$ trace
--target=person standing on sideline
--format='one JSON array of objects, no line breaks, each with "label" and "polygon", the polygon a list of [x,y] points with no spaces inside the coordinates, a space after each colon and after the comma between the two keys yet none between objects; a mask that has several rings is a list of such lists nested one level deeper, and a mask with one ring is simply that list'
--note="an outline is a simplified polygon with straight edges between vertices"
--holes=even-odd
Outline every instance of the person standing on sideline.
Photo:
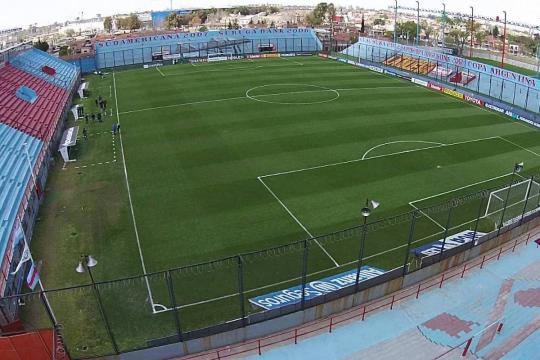
[{"label": "person standing on sideline", "polygon": [[113,123],[112,128],[113,135],[116,135],[117,131],[117,123]]},{"label": "person standing on sideline", "polygon": [[88,138],[88,133],[86,127],[84,127],[82,133],[83,131],[83,136],[86,141]]}]

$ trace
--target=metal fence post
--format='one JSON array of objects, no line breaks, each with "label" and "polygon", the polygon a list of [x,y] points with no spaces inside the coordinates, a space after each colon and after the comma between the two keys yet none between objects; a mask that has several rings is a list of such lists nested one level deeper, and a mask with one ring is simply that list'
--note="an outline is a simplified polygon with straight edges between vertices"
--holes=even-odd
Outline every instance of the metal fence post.
[{"label": "metal fence post", "polygon": [[172,279],[171,272],[170,270],[167,270],[166,277],[167,281],[167,285],[169,293],[171,304],[173,308],[173,313],[179,339],[180,342],[184,341],[183,340],[183,336],[181,328],[180,318],[179,317],[177,304],[175,296],[173,283]]},{"label": "metal fence post", "polygon": [[403,277],[407,274],[409,269],[408,269],[407,265],[409,260],[409,255],[410,249],[414,235],[416,220],[416,219],[418,215],[418,210],[414,210],[413,213],[410,227],[408,240],[403,268]]},{"label": "metal fence post", "polygon": [[101,315],[103,321],[105,325],[107,333],[110,337],[111,343],[116,354],[119,354],[119,350],[114,336],[111,329],[108,318],[107,316],[102,302],[100,293],[97,285],[95,282],[89,267],[87,267],[88,272],[90,276],[92,282],[92,286],[98,305]]},{"label": "metal fence post", "polygon": [[476,241],[476,237],[482,210],[484,202],[484,192],[483,192],[478,210],[476,219],[475,224],[473,235],[473,239],[472,241],[474,245]]},{"label": "metal fence post", "polygon": [[364,256],[365,243],[367,234],[366,228],[367,222],[367,216],[364,216],[364,222],[362,228],[361,240],[359,246],[359,252],[357,266],[357,270],[355,284],[355,292],[359,292],[360,275],[362,264],[362,260]]},{"label": "metal fence post", "polygon": [[246,324],[246,315],[245,311],[244,294],[244,286],[243,265],[243,259],[240,254],[237,256],[238,270],[238,290],[239,294],[240,310],[242,321],[245,326]]},{"label": "metal fence post", "polygon": [[533,181],[534,179],[534,175],[531,175],[531,176],[527,191],[524,206],[522,212],[522,214],[519,225],[520,224],[521,225],[523,221],[526,211],[531,190]]},{"label": "metal fence post", "polygon": [[514,169],[514,171],[512,174],[511,182],[510,182],[507,193],[503,208],[499,226],[498,228],[497,235],[498,237],[500,234],[500,232],[504,223],[504,218],[506,211],[507,205],[508,207],[508,202],[513,183],[515,174],[516,171]]},{"label": "metal fence post", "polygon": [[40,298],[46,311],[48,317],[52,324],[54,328],[55,327],[58,325],[56,320],[54,316],[51,308],[45,293],[44,291],[40,291]]},{"label": "metal fence post", "polygon": [[450,201],[450,208],[448,214],[447,221],[445,227],[444,236],[440,252],[439,257],[439,261],[441,261],[445,246],[451,219],[452,214],[454,207],[454,202],[452,201]]},{"label": "metal fence post", "polygon": [[303,243],[303,254],[302,275],[302,283],[301,304],[301,308],[304,309],[305,305],[305,292],[307,277],[308,260],[309,250],[309,240],[304,240]]}]

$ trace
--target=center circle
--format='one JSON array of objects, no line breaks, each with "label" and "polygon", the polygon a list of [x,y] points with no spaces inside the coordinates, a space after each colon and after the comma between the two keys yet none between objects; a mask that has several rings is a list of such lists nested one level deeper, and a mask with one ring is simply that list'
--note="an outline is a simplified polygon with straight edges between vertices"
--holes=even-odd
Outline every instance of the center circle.
[{"label": "center circle", "polygon": [[335,101],[341,96],[337,90],[318,85],[286,83],[287,84],[270,84],[262,85],[251,88],[246,91],[245,96],[250,99],[259,102],[284,105],[299,105],[320,104]]}]

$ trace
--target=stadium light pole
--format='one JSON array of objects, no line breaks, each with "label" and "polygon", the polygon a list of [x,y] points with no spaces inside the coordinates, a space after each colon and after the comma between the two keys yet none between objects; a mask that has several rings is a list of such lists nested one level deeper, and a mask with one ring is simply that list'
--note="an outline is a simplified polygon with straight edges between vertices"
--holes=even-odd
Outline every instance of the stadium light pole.
[{"label": "stadium light pole", "polygon": [[471,10],[471,19],[470,38],[470,42],[469,57],[472,58],[473,54],[473,45],[474,27],[474,7],[472,6],[470,6]]},{"label": "stadium light pole", "polygon": [[445,47],[445,36],[446,18],[446,5],[444,2],[442,3],[443,7],[442,26],[442,47]]},{"label": "stadium light pole", "polygon": [[520,162],[515,164],[511,179],[510,185],[509,185],[501,217],[500,222],[497,233],[497,237],[499,235],[504,222],[504,218],[510,194],[515,175],[523,170],[524,166],[524,162]]},{"label": "stadium light pole", "polygon": [[110,327],[109,322],[104,309],[99,291],[92,274],[91,268],[97,266],[97,260],[90,255],[81,255],[78,265],[75,270],[78,273],[83,273],[88,272],[92,285],[93,291],[99,306],[101,317],[105,324],[107,332],[111,340],[115,353],[119,355],[119,350],[115,339]]},{"label": "stadium light pole", "polygon": [[504,15],[504,24],[503,41],[502,58],[501,63],[501,67],[504,68],[505,53],[506,45],[507,27],[507,12],[505,11],[503,11]]},{"label": "stadium light pole", "polygon": [[420,34],[420,27],[419,23],[420,15],[419,17],[420,10],[419,6],[419,2],[418,0],[416,1],[417,5],[417,23],[416,38],[416,42],[417,46],[419,46]]},{"label": "stadium light pole", "polygon": [[362,259],[364,255],[365,244],[366,236],[366,232],[367,218],[371,215],[372,211],[381,205],[378,201],[366,199],[365,206],[361,210],[361,215],[363,218],[363,222],[361,240],[359,248],[359,252],[355,285],[355,292],[358,292],[359,288],[361,267],[362,267]]},{"label": "stadium light pole", "polygon": [[395,0],[395,4],[394,21],[394,43],[397,43],[397,26],[398,4],[397,0]]},{"label": "stadium light pole", "polygon": [[540,44],[538,44],[537,47],[537,62],[538,60],[537,69],[537,77],[540,78]]}]

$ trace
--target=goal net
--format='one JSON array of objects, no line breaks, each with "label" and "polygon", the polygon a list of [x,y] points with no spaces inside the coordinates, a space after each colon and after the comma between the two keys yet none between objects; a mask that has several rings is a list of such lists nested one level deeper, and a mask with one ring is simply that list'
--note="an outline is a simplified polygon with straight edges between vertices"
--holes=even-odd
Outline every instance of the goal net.
[{"label": "goal net", "polygon": [[527,179],[499,189],[490,193],[484,217],[492,219],[498,227],[501,223],[506,224],[519,220],[524,212],[527,213],[538,208],[540,200],[540,184],[530,179]]}]

